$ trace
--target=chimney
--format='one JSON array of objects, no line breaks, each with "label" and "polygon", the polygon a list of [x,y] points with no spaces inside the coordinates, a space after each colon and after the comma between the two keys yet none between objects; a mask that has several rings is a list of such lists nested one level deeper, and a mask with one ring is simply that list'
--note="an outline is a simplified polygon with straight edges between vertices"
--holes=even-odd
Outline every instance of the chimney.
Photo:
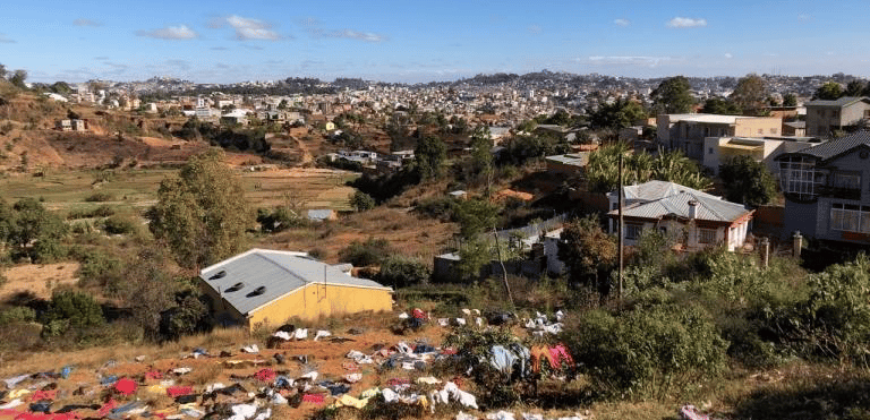
[{"label": "chimney", "polygon": [[691,220],[695,220],[697,216],[697,208],[699,204],[696,200],[692,200],[688,202],[689,210],[689,219]]}]

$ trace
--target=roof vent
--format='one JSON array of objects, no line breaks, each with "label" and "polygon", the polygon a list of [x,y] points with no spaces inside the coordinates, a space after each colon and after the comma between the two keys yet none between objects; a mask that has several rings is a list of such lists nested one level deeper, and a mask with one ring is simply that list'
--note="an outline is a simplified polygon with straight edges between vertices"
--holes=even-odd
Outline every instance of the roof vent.
[{"label": "roof vent", "polygon": [[208,280],[214,280],[219,279],[225,277],[227,273],[225,270],[222,270],[208,278],[210,279]]},{"label": "roof vent", "polygon": [[243,288],[244,284],[245,283],[240,282],[235,284],[226,290],[226,292],[234,292],[239,290]]},{"label": "roof vent", "polygon": [[266,290],[266,286],[262,286],[258,287],[253,291],[249,293],[246,297],[251,297],[258,296],[264,294]]}]

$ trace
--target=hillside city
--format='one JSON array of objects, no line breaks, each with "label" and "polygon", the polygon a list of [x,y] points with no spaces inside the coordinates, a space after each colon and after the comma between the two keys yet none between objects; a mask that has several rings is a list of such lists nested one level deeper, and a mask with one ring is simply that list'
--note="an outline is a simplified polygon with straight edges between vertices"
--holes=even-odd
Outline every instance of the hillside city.
[{"label": "hillside city", "polygon": [[396,4],[158,3],[24,5],[8,8],[0,26],[0,420],[158,419],[465,420],[648,420],[870,419],[870,87],[863,43],[847,41],[867,6],[847,0],[841,7],[766,2],[674,4],[486,4],[400,5]]}]

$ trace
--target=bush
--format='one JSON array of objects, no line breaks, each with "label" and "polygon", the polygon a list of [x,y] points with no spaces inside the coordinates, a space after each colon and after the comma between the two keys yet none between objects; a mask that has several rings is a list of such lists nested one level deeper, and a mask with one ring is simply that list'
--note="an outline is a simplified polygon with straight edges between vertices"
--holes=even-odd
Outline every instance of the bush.
[{"label": "bush", "polygon": [[108,193],[96,192],[85,198],[84,201],[89,202],[101,202],[110,201],[114,199],[113,195]]},{"label": "bush", "polygon": [[80,284],[84,286],[97,285],[106,293],[113,295],[118,293],[121,288],[121,283],[124,277],[125,265],[122,259],[99,250],[95,250],[87,252],[78,258],[81,264],[77,274]]},{"label": "bush", "polygon": [[66,258],[68,251],[66,247],[59,239],[48,236],[49,237],[38,238],[34,244],[31,251],[31,257],[34,262],[41,264],[53,263]]},{"label": "bush", "polygon": [[109,217],[102,222],[102,230],[108,234],[115,234],[120,235],[133,233],[138,230],[137,222],[132,217],[117,215]]},{"label": "bush", "polygon": [[341,262],[348,262],[358,267],[373,266],[381,265],[394,251],[386,239],[382,239],[368,238],[365,242],[353,241],[350,245],[339,252],[339,258]]},{"label": "bush", "polygon": [[423,263],[416,259],[395,255],[386,258],[382,264],[377,279],[380,283],[393,286],[394,288],[410,286],[428,282],[429,278],[431,274],[429,268]]},{"label": "bush", "polygon": [[105,205],[101,205],[91,209],[81,209],[71,210],[67,215],[67,220],[72,220],[86,218],[103,217],[107,217],[115,215],[115,210],[111,206]]},{"label": "bush", "polygon": [[16,306],[0,312],[0,325],[6,325],[16,323],[20,323],[33,322],[36,318],[36,313],[32,308],[21,306]]},{"label": "bush", "polygon": [[304,226],[307,224],[307,220],[296,213],[296,212],[285,207],[277,207],[271,212],[267,209],[258,209],[257,216],[257,221],[261,226],[261,231],[268,233],[277,233],[291,228]]},{"label": "bush", "polygon": [[728,343],[718,333],[708,314],[696,306],[681,304],[652,303],[650,307],[642,306],[615,316],[603,310],[591,311],[583,317],[575,328],[568,328],[560,337],[571,349],[576,361],[601,393],[611,395],[646,395],[657,390],[664,391],[673,386],[679,387],[706,375],[715,375],[724,368]]},{"label": "bush", "polygon": [[361,191],[356,191],[350,198],[350,202],[351,206],[355,208],[359,212],[367,211],[375,207],[376,203],[374,199],[369,195]]},{"label": "bush", "polygon": [[445,222],[453,220],[458,204],[455,198],[449,197],[436,197],[422,200],[418,203],[415,209],[416,212],[432,217]]},{"label": "bush", "polygon": [[53,293],[49,306],[49,310],[44,314],[42,322],[46,327],[45,331],[46,335],[61,335],[71,328],[82,328],[102,326],[105,322],[101,307],[90,295],[80,292],[64,290]]}]

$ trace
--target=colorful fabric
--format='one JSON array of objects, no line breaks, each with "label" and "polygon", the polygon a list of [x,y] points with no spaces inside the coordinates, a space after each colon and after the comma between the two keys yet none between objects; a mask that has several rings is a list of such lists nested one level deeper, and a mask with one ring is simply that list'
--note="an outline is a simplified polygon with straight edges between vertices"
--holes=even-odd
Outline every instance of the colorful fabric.
[{"label": "colorful fabric", "polygon": [[157,371],[150,371],[145,373],[145,378],[148,379],[154,379],[158,380],[163,378],[163,374],[161,372]]},{"label": "colorful fabric", "polygon": [[193,392],[193,388],[189,386],[174,386],[166,388],[167,395],[173,398],[180,396],[192,394]]},{"label": "colorful fabric", "polygon": [[276,377],[276,373],[271,369],[262,369],[255,374],[256,379],[262,382],[266,383],[270,383],[274,381]]},{"label": "colorful fabric", "polygon": [[35,392],[31,397],[31,401],[52,401],[56,398],[58,390],[43,391],[39,390]]},{"label": "colorful fabric", "polygon": [[116,391],[123,395],[127,396],[131,395],[135,392],[137,388],[137,384],[132,379],[128,378],[121,378],[115,383],[114,387]]},{"label": "colorful fabric", "polygon": [[318,404],[323,404],[324,402],[324,395],[320,394],[305,394],[302,399],[303,402]]},{"label": "colorful fabric", "polygon": [[533,346],[530,353],[531,365],[532,371],[535,373],[540,373],[542,360],[546,360],[548,362],[550,367],[554,367],[555,363],[551,354],[549,350],[546,346]]}]

